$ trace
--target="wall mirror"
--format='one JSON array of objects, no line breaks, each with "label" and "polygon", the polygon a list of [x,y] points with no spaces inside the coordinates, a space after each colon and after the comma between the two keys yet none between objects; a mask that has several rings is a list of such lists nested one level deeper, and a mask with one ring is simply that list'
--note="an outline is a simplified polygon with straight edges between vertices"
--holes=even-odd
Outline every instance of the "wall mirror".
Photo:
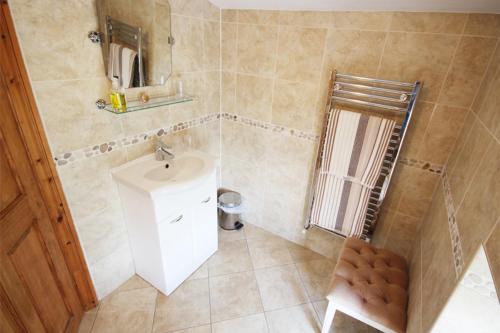
[{"label": "wall mirror", "polygon": [[97,0],[97,9],[103,58],[106,75],[111,81],[115,81],[117,86],[124,88],[128,88],[161,85],[165,83],[171,73],[172,67],[172,60],[171,49],[174,41],[171,35],[171,23],[170,6],[167,0]]}]

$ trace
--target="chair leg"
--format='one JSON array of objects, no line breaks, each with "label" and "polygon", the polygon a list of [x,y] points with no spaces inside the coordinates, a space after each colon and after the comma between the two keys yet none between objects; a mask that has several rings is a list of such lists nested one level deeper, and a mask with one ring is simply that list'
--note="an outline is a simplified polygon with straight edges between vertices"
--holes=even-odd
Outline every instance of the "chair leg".
[{"label": "chair leg", "polygon": [[333,322],[334,317],[336,310],[335,306],[333,302],[329,301],[325,316],[321,333],[329,333],[331,326]]}]

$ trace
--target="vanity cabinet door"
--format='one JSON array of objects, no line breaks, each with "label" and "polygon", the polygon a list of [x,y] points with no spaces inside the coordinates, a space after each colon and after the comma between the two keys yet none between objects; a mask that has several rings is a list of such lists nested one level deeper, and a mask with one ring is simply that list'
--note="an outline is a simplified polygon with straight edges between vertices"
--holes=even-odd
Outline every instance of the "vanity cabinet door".
[{"label": "vanity cabinet door", "polygon": [[209,192],[201,201],[196,208],[193,221],[194,253],[194,259],[197,266],[201,265],[204,262],[217,250],[218,243],[217,224],[217,216],[216,195],[215,190],[213,193]]},{"label": "vanity cabinet door", "polygon": [[193,272],[194,258],[192,228],[193,212],[186,210],[173,215],[162,222],[159,226],[160,239],[163,262],[163,268],[165,276],[167,293],[171,292],[176,288]]}]

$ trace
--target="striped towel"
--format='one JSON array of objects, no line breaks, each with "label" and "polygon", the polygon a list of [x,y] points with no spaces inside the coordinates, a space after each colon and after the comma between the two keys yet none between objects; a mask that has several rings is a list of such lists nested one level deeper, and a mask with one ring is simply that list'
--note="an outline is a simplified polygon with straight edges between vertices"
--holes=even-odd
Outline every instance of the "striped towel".
[{"label": "striped towel", "polygon": [[330,113],[318,180],[316,186],[311,219],[311,223],[347,236],[361,237],[370,193],[376,184],[388,145],[395,126],[395,121],[374,116],[369,116],[359,113],[337,109]]}]

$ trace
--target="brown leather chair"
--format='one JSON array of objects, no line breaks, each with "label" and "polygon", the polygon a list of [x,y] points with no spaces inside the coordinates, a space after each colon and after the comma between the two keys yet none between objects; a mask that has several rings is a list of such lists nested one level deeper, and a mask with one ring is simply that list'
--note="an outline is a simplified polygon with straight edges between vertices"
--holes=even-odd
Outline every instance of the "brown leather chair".
[{"label": "brown leather chair", "polygon": [[406,310],[408,299],[408,273],[407,264],[404,258],[384,249],[378,249],[359,239],[347,238],[344,244],[334,271],[327,297],[329,302],[323,326],[322,333],[328,333],[330,329],[336,311],[338,310],[371,326],[383,332],[392,333],[404,333],[406,329]]}]

